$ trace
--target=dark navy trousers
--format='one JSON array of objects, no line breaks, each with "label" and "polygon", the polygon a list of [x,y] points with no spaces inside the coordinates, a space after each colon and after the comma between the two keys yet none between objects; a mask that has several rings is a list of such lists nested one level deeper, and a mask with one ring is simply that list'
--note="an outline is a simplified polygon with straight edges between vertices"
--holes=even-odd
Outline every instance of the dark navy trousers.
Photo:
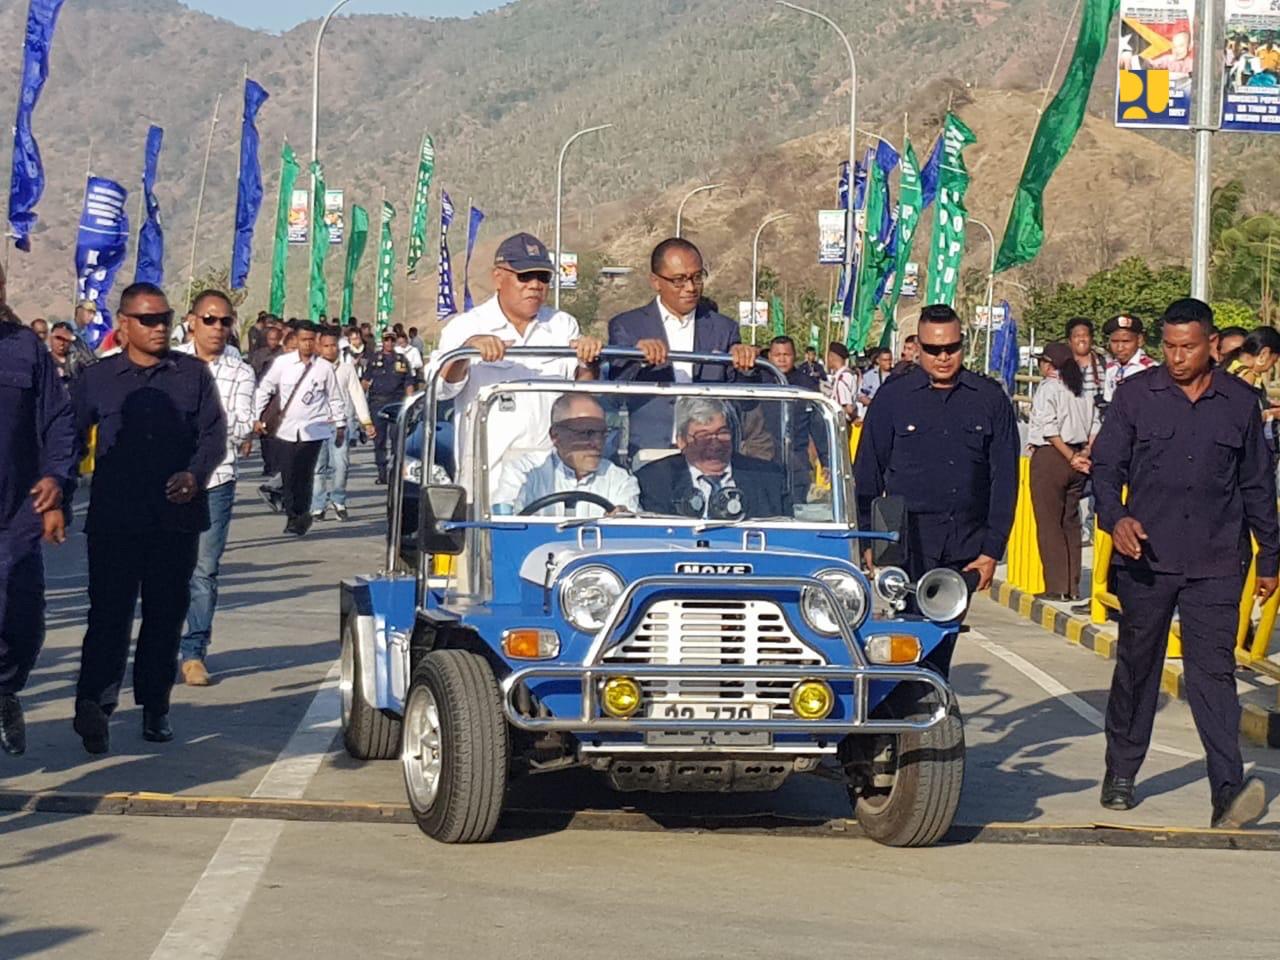
[{"label": "dark navy trousers", "polygon": [[33,511],[28,500],[21,505],[16,516],[0,528],[0,694],[16,694],[24,688],[44,641],[45,584],[41,540],[43,527],[40,516]]},{"label": "dark navy trousers", "polygon": [[1106,712],[1107,770],[1118,777],[1135,778],[1148,750],[1154,723],[1169,629],[1176,608],[1180,618],[1185,681],[1188,701],[1206,755],[1209,780],[1214,800],[1238,789],[1244,777],[1239,740],[1241,709],[1236,688],[1234,651],[1244,575],[1195,579],[1122,566],[1114,570],[1116,590],[1121,606],[1116,663]]}]

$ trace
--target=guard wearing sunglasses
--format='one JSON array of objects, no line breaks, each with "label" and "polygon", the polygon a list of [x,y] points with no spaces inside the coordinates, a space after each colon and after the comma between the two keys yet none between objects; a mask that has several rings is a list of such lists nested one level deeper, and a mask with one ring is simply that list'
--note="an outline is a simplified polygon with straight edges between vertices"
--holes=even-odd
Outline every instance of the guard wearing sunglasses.
[{"label": "guard wearing sunglasses", "polygon": [[163,291],[150,283],[135,283],[122,292],[118,313],[123,351],[86,369],[72,390],[77,436],[83,445],[91,426],[97,425],[97,449],[87,520],[90,606],[77,687],[74,727],[88,752],[96,754],[109,750],[108,718],[117,707],[129,651],[135,607],[140,591],[145,601],[133,667],[134,699],[143,709],[142,736],[153,743],[173,740],[168,714],[182,628],[188,611],[190,579],[195,568],[200,534],[211,526],[205,487],[227,453],[227,423],[213,375],[203,360],[169,350],[169,333],[175,316]]},{"label": "guard wearing sunglasses", "polygon": [[884,381],[868,410],[857,453],[855,477],[860,525],[869,529],[872,501],[881,495],[903,496],[908,510],[908,571],[914,579],[939,565],[974,574],[978,589],[988,588],[1009,537],[1016,506],[1020,441],[1012,404],[998,383],[963,368],[963,336],[961,320],[951,307],[941,303],[923,309],[918,330],[920,353],[918,368]]}]

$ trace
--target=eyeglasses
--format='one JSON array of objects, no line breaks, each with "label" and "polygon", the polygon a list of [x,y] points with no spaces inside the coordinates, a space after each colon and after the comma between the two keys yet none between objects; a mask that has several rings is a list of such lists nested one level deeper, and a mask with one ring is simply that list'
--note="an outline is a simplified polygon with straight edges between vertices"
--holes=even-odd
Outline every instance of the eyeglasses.
[{"label": "eyeglasses", "polygon": [[714,441],[724,443],[732,442],[732,431],[728,428],[723,428],[713,432],[692,433],[688,435],[689,442],[701,444]]},{"label": "eyeglasses", "polygon": [[541,283],[548,286],[551,282],[551,275],[550,271],[538,270],[517,271],[503,267],[503,271],[513,275],[520,284],[528,285],[534,283]]},{"label": "eyeglasses", "polygon": [[699,287],[703,286],[708,276],[707,270],[701,270],[693,274],[680,275],[673,277],[669,277],[659,274],[654,274],[660,279],[670,284],[678,289],[686,286]]},{"label": "eyeglasses", "polygon": [[171,326],[175,315],[171,309],[160,313],[150,314],[122,314],[122,316],[127,316],[135,320],[146,327]]},{"label": "eyeglasses", "polygon": [[235,322],[234,318],[229,316],[205,315],[199,318],[201,322],[204,326],[211,327],[219,324],[224,328],[228,329],[232,328]]},{"label": "eyeglasses", "polygon": [[919,345],[920,349],[931,356],[952,355],[960,353],[963,348],[963,340],[951,343],[943,344],[929,344],[921,342]]}]

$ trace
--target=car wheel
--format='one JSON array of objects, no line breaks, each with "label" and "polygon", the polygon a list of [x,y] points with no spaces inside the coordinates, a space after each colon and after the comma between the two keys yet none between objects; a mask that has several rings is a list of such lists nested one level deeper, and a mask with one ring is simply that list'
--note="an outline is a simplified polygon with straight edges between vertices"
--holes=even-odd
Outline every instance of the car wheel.
[{"label": "car wheel", "polygon": [[[945,718],[933,729],[875,738],[851,738],[846,743],[861,740],[861,755],[845,763],[853,785],[855,819],[867,835],[878,842],[894,847],[921,847],[936,844],[951,827],[959,804],[964,776],[965,752],[963,721],[959,707],[954,702]],[[937,700],[932,695],[922,700],[907,715],[914,720],[930,717]]]},{"label": "car wheel", "polygon": [[344,621],[340,660],[340,675],[341,715],[344,744],[349,755],[358,760],[383,760],[396,758],[401,734],[401,722],[368,703],[364,698],[360,681],[364,668],[356,635],[356,618],[349,615]]},{"label": "car wheel", "polygon": [[437,650],[426,655],[415,668],[405,707],[401,753],[408,803],[421,830],[434,839],[447,843],[473,843],[486,841],[497,827],[507,784],[510,752],[509,733],[501,708],[499,688],[489,663],[473,653],[459,650]]}]

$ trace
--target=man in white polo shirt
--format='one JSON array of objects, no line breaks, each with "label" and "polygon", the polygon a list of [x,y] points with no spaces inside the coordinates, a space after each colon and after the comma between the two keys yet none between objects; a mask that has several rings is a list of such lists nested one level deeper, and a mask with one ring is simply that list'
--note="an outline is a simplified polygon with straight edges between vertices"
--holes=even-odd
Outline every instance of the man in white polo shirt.
[{"label": "man in white polo shirt", "polygon": [[[489,300],[450,320],[442,330],[438,350],[440,355],[464,346],[480,351],[480,362],[456,360],[442,371],[439,399],[455,398],[457,479],[475,499],[473,454],[471,443],[476,413],[473,402],[483,387],[514,380],[596,380],[598,359],[604,344],[599,339],[582,335],[577,320],[569,314],[544,305],[552,275],[552,259],[544,243],[528,233],[521,233],[504,240],[497,250],[493,272],[495,294]],[[548,448],[553,395],[529,393],[510,406],[494,403],[488,415],[486,460],[493,478],[498,477],[502,463]],[[574,347],[577,356],[565,359],[507,358],[508,347]]]}]

